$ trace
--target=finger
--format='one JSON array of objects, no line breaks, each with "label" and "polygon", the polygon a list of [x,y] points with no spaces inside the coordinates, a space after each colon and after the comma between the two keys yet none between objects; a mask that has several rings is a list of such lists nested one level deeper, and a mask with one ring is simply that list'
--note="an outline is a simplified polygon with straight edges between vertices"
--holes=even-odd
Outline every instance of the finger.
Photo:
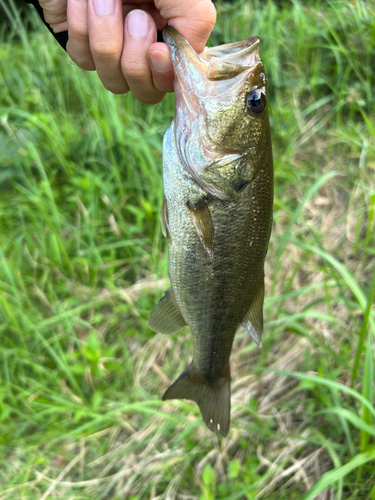
[{"label": "finger", "polygon": [[159,102],[163,99],[165,92],[158,90],[154,85],[150,66],[147,55],[148,49],[156,40],[156,28],[155,23],[150,15],[143,10],[135,9],[128,14],[125,20],[124,38],[124,43],[121,60],[121,66],[122,70],[130,89],[135,97],[144,104],[155,104]]},{"label": "finger", "polygon": [[[156,25],[157,31],[162,31],[167,24],[167,20],[163,19],[153,3],[143,3],[138,7],[142,10],[149,13],[153,19]],[[135,4],[134,6],[135,0],[131,0],[132,4],[123,3],[122,8],[124,21],[129,12],[138,8]],[[127,0],[122,0],[123,2]],[[141,1],[144,2],[144,0]]]},{"label": "finger", "polygon": [[141,7],[142,9],[143,10],[149,13],[153,19],[156,25],[156,27],[158,31],[162,31],[164,29],[167,24],[167,20],[164,19],[160,14],[153,2],[149,2],[151,3],[143,3]]},{"label": "finger", "polygon": [[173,88],[174,72],[168,48],[165,43],[153,43],[148,50],[148,57],[152,73],[153,82],[156,89],[163,92],[173,92]]},{"label": "finger", "polygon": [[53,25],[61,23],[67,20],[66,14],[67,4],[67,0],[40,0],[40,4],[43,9],[44,17],[47,23],[52,27]]},{"label": "finger", "polygon": [[123,26],[122,7],[121,0],[89,0],[88,5],[88,16],[89,38],[90,48],[97,72],[105,88],[116,94],[120,94],[128,92],[129,88],[121,70],[120,62],[123,45]]},{"label": "finger", "polygon": [[58,22],[60,23],[50,25],[51,28],[53,29],[54,33],[58,33],[68,31],[68,22],[66,21],[62,21],[64,22]]},{"label": "finger", "polygon": [[159,11],[161,16],[168,21],[168,24],[178,30],[188,41],[198,53],[202,52],[216,22],[216,11],[213,3],[209,0],[180,0],[176,2],[176,0],[155,0],[155,6]]},{"label": "finger", "polygon": [[67,12],[68,24],[68,34],[69,38],[67,46],[67,51],[72,60],[81,68],[87,70],[95,70],[95,64],[90,51],[88,25],[88,5],[87,0],[68,0]]}]

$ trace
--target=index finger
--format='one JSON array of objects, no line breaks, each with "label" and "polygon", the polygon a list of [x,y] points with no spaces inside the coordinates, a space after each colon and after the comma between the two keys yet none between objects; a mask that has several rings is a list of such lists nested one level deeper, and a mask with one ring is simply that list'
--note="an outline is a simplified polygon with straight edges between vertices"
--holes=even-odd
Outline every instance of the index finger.
[{"label": "index finger", "polygon": [[39,3],[43,10],[45,20],[51,27],[56,32],[67,30],[67,0],[40,0]]}]

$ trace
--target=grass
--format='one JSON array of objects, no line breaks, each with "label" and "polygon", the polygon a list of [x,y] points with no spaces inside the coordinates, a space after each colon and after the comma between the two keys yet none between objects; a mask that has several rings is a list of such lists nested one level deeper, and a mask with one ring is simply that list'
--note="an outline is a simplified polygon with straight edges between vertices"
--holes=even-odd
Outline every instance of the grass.
[{"label": "grass", "polygon": [[276,182],[273,232],[266,265],[265,335],[262,351],[240,330],[232,352],[232,426],[228,437],[219,440],[204,427],[196,405],[186,401],[161,402],[161,393],[185,367],[193,349],[189,330],[167,337],[155,335],[146,327],[147,316],[168,285],[166,248],[158,217],[162,196],[161,171],[162,137],[174,114],[173,95],[154,107],[145,107],[129,96],[115,96],[103,90],[95,75],[77,69],[31,14],[27,34],[11,0],[1,0],[2,9],[13,21],[0,27],[0,398],[0,499],[45,500],[55,498],[80,500],[161,499],[337,499],[375,499],[374,381],[375,291],[375,181],[374,70],[375,18],[366,2],[239,2],[218,4],[218,22],[210,41],[214,45],[258,34],[261,38],[261,53],[269,78]]}]

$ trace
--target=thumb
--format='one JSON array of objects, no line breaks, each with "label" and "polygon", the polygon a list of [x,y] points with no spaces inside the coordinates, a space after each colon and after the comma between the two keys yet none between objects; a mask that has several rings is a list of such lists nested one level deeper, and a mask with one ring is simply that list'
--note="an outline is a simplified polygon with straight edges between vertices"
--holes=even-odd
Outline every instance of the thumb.
[{"label": "thumb", "polygon": [[202,52],[212,31],[216,21],[216,10],[211,0],[156,0],[155,5],[164,19],[167,20],[169,25],[173,27],[185,37],[190,44],[198,53]]}]

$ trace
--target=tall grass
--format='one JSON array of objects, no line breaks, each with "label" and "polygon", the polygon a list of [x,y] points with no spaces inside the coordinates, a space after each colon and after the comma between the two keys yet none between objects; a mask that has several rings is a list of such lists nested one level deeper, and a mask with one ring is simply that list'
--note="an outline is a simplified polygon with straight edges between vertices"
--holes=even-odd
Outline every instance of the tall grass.
[{"label": "tall grass", "polygon": [[31,12],[28,21],[35,30],[27,32],[11,0],[0,0],[3,15],[11,17],[10,29],[1,30],[0,63],[0,499],[86,499],[107,500],[156,498],[175,499],[375,499],[374,397],[375,275],[375,189],[374,60],[375,23],[369,2],[238,2],[218,4],[218,22],[209,42],[214,45],[260,35],[261,55],[268,73],[275,166],[274,226],[266,267],[265,336],[262,351],[241,330],[236,338],[232,356],[232,426],[228,438],[219,440],[204,428],[197,406],[187,401],[161,402],[162,391],[184,369],[193,345],[188,329],[168,337],[153,334],[145,325],[150,311],[168,285],[166,248],[158,217],[161,198],[161,139],[175,112],[172,94],[154,108],[141,105],[130,96],[114,96],[102,88],[96,76],[77,69]]}]

